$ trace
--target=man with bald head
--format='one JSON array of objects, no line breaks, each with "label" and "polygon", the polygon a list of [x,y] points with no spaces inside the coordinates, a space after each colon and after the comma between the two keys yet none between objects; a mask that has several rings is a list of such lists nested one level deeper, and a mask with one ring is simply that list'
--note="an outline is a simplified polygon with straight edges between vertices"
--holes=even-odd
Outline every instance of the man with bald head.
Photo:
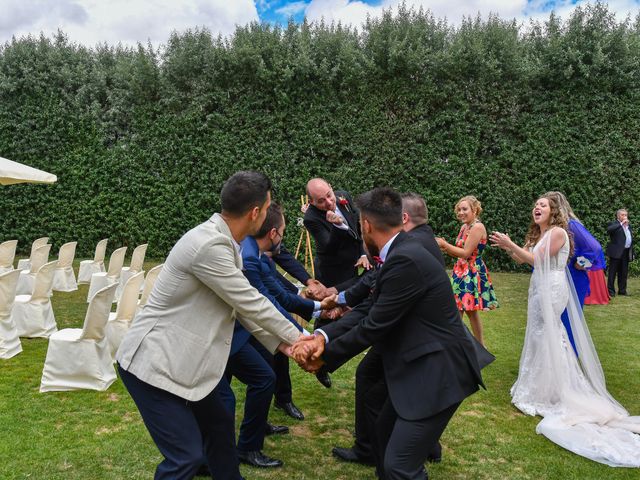
[{"label": "man with bald head", "polygon": [[359,266],[369,269],[370,265],[365,254],[361,237],[358,213],[348,192],[339,190],[334,193],[332,187],[326,180],[319,178],[312,178],[307,184],[306,188],[310,204],[304,216],[304,225],[315,240],[316,250],[315,266],[317,279],[328,287],[351,280],[356,280]]}]

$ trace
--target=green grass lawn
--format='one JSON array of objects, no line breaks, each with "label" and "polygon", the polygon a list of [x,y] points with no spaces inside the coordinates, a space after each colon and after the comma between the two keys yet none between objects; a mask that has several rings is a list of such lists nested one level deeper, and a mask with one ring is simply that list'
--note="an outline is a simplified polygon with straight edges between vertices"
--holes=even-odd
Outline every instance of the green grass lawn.
[{"label": "green grass lawn", "polygon": [[[0,479],[150,479],[160,456],[149,436],[131,399],[119,379],[105,392],[82,391],[39,394],[38,389],[48,342],[43,339],[22,339],[23,352],[14,358],[0,362]],[[498,359],[483,371],[488,390],[479,392],[465,401],[443,435],[443,462],[427,466],[431,479],[639,479],[638,469],[617,469],[598,464],[568,452],[534,432],[539,419],[523,415],[510,404],[509,390],[516,377],[525,328],[528,274],[494,274],[493,278],[501,309],[483,314],[486,342]],[[330,456],[332,445],[350,446],[352,442],[355,368],[360,358],[356,358],[333,375],[333,388],[327,391],[313,377],[292,366],[294,400],[307,417],[300,423],[273,409],[270,415],[271,423],[290,425],[290,435],[267,437],[264,452],[285,462],[283,469],[265,470],[241,467],[246,479],[351,479],[374,479],[373,469],[339,462]],[[586,306],[586,317],[606,375],[609,391],[633,414],[640,415],[640,279],[631,279],[629,290],[633,296],[616,298],[609,306]],[[59,328],[80,327],[86,310],[87,286],[81,286],[79,292],[54,294],[53,306]],[[237,385],[233,385],[241,402],[243,397]]]}]

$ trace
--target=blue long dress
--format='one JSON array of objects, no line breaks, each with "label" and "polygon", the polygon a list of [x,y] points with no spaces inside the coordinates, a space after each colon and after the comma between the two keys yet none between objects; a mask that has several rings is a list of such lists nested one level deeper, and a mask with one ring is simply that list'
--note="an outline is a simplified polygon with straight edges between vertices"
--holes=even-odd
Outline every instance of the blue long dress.
[{"label": "blue long dress", "polygon": [[[589,231],[578,220],[572,219],[568,223],[569,230],[573,238],[574,246],[574,250],[573,255],[569,261],[568,266],[578,299],[581,307],[584,307],[584,299],[590,292],[588,275],[586,270],[580,270],[575,267],[577,257],[584,257],[592,263],[591,268],[597,268],[604,259],[602,255],[602,247]],[[566,309],[561,316],[562,322],[566,329],[572,346],[577,355],[577,352]]]}]

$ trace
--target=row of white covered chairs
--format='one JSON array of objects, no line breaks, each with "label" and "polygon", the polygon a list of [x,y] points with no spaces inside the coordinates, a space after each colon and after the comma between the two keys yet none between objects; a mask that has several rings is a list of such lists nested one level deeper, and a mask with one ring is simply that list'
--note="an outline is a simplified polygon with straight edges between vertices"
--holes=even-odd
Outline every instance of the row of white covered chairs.
[{"label": "row of white covered chairs", "polygon": [[53,281],[53,274],[57,261],[44,264],[37,273],[32,293],[25,295],[16,295],[17,285],[21,274],[19,270],[13,270],[0,274],[0,358],[5,359],[13,357],[22,351],[19,337],[48,337],[57,330],[55,319],[48,292]]},{"label": "row of white covered chairs", "polygon": [[[90,284],[87,301],[102,287],[114,283],[119,283],[115,297],[115,302],[119,299],[127,279],[142,270],[148,244],[139,245],[133,252],[130,267],[123,267],[127,248],[123,247],[114,251],[110,259],[108,271],[104,265],[104,261],[108,239],[104,239],[97,243],[93,260],[81,260],[77,282],[72,268],[77,242],[69,242],[63,245],[60,249],[58,261],[51,290],[66,292],[76,291],[78,283],[86,283]],[[17,288],[17,295],[27,294],[32,291],[36,273],[42,265],[48,262],[51,246],[48,242],[48,237],[42,237],[33,242],[29,259],[21,259],[17,268],[23,272],[19,278]],[[17,240],[13,240],[0,243],[0,273],[13,269]]]},{"label": "row of white covered chairs", "polygon": [[[33,294],[29,299],[16,297],[14,292],[19,274],[17,270],[0,274],[0,358],[11,358],[22,351],[19,336],[49,336],[49,344],[41,384],[41,391],[87,389],[106,390],[116,378],[111,374],[116,351],[136,314],[146,304],[156,279],[163,265],[159,265],[151,269],[145,279],[142,270],[128,279],[115,312],[111,313],[111,305],[118,285],[114,283],[105,287],[96,293],[90,302],[82,329],[69,329],[57,330],[49,297],[46,293],[47,283],[51,281],[55,261],[40,268]],[[24,309],[30,315],[16,314],[15,307],[21,303],[27,305]],[[16,302],[11,302],[15,296]]]},{"label": "row of white covered chairs", "polygon": [[[119,284],[113,283],[102,288],[91,297],[82,329],[63,329],[51,335],[41,379],[40,392],[86,389],[104,391],[116,380],[114,365],[116,352],[137,312],[145,306],[162,265],[158,265],[150,270],[145,279],[143,270],[133,274],[127,281],[122,291],[122,295],[115,312],[110,311]],[[141,287],[143,293],[139,299]]]},{"label": "row of white covered chairs", "polygon": [[[41,266],[48,263],[51,246],[48,242],[48,237],[42,237],[33,242],[29,259],[19,259],[17,270],[21,271],[17,286],[17,295],[27,294],[32,291],[36,274]],[[52,285],[52,290],[66,292],[78,290],[75,276],[72,266],[76,251],[77,242],[69,242],[61,246],[59,252],[57,266],[54,272],[54,279]],[[0,273],[13,270],[13,264],[18,240],[11,240],[0,243]]]}]

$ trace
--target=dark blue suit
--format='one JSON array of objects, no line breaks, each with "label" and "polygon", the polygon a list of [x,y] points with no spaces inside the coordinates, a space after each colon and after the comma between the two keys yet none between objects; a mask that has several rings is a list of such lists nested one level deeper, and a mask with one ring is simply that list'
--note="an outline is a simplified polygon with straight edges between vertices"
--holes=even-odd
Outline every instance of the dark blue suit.
[{"label": "dark blue suit", "polygon": [[[273,260],[285,271],[299,281],[304,285],[312,278],[302,265],[283,245],[281,248],[279,253],[273,256]],[[285,281],[291,284],[286,278]]]}]

